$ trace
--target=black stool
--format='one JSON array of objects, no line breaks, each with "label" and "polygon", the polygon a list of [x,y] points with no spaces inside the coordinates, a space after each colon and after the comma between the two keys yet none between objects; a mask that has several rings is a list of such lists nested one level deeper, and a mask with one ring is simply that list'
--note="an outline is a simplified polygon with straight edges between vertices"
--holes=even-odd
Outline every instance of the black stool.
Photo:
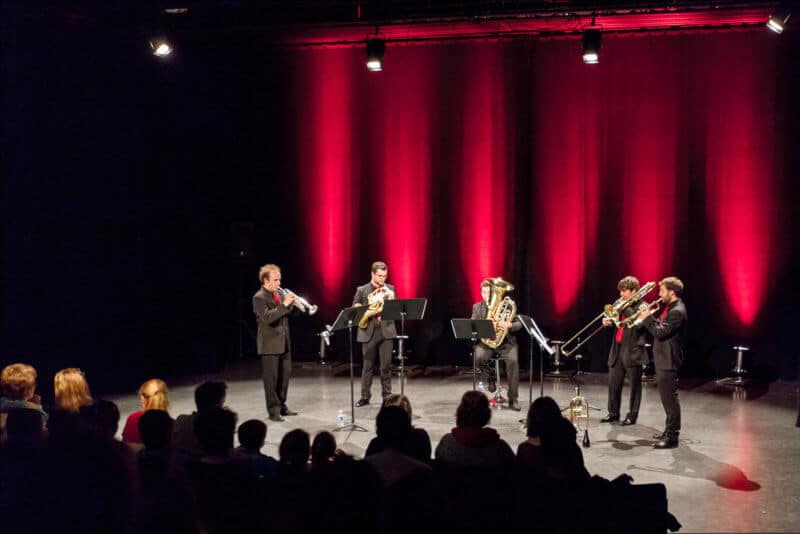
[{"label": "black stool", "polygon": [[716,385],[739,387],[747,387],[751,382],[749,373],[744,367],[744,353],[750,350],[749,347],[739,345],[732,347],[736,352],[735,366],[731,371],[728,377],[720,379],[716,381]]}]

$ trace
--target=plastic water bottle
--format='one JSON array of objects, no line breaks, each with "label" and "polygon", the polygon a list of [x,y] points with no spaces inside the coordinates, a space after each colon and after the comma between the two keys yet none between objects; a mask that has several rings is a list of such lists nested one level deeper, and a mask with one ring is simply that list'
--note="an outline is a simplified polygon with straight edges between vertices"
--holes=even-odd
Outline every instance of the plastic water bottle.
[{"label": "plastic water bottle", "polygon": [[477,386],[477,390],[480,392],[485,393],[485,389],[484,385],[482,381],[479,381]]},{"label": "plastic water bottle", "polygon": [[342,409],[340,409],[339,411],[338,409],[337,420],[337,425],[340,429],[341,428],[345,426],[345,418],[344,413]]}]

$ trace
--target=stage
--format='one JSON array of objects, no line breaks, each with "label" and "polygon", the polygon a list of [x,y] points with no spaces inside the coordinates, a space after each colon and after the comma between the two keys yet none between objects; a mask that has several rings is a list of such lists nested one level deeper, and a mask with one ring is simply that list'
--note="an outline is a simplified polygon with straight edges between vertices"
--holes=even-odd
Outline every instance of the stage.
[{"label": "stage", "polygon": [[[607,375],[598,373],[581,375],[583,396],[601,411],[593,411],[590,431],[591,447],[583,451],[588,472],[611,479],[626,472],[637,484],[659,482],[666,484],[670,510],[683,525],[681,532],[796,532],[800,526],[800,442],[795,422],[797,415],[797,383],[780,381],[737,391],[717,386],[714,381],[681,379],[682,430],[678,449],[654,451],[652,434],[663,429],[664,416],[654,384],[645,382],[638,425],[623,427],[597,423],[606,412]],[[268,422],[267,444],[263,452],[276,457],[280,438],[291,429],[302,428],[312,434],[336,428],[338,410],[342,409],[350,422],[350,395],[348,366],[336,362],[331,366],[295,362],[289,393],[289,407],[301,413],[281,423]],[[451,367],[412,368],[404,390],[413,405],[414,424],[427,430],[435,448],[438,440],[454,426],[455,412],[461,394],[472,387],[471,377]],[[238,413],[239,423],[252,418],[266,420],[259,360],[249,359],[230,364],[219,374],[193,377],[169,383],[172,417],[194,410],[193,388],[205,379],[225,380],[228,384],[227,406]],[[374,435],[374,420],[379,408],[380,386],[378,379],[373,381],[373,404],[356,410],[356,423],[367,428],[370,432],[335,433],[340,449],[359,458]],[[528,407],[528,378],[523,370],[520,388],[521,413],[502,408],[494,411],[491,424],[514,449],[527,438],[520,422]],[[568,379],[545,380],[544,394],[552,397],[563,407],[575,393]],[[125,418],[139,407],[138,392],[106,397],[118,403],[122,416],[120,430]],[[623,417],[628,399],[628,385],[623,391]],[[359,398],[359,375],[356,369],[355,398]],[[539,396],[539,383],[534,379],[533,398]],[[392,382],[395,393],[400,391],[399,377]]]}]

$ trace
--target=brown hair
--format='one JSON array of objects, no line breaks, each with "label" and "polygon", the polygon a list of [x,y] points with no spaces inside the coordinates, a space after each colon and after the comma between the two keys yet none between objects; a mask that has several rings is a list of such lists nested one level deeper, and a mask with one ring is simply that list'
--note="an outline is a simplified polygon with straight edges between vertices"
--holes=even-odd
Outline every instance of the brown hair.
[{"label": "brown hair", "polygon": [[21,363],[17,363],[6,366],[2,371],[0,379],[2,386],[2,395],[11,400],[28,400],[33,396],[35,388],[37,376],[37,372],[32,366]]},{"label": "brown hair", "polygon": [[405,395],[399,394],[392,394],[385,399],[382,406],[398,406],[402,408],[408,415],[410,420],[412,417],[412,408],[409,399]]},{"label": "brown hair", "polygon": [[617,288],[619,291],[626,290],[630,290],[635,291],[640,288],[640,282],[636,277],[632,276],[626,276],[618,282]]},{"label": "brown hair", "polygon": [[486,287],[491,287],[492,284],[487,280],[489,279],[485,279],[481,282],[480,286],[481,288]]},{"label": "brown hair", "polygon": [[169,407],[168,391],[166,383],[160,379],[155,378],[147,381],[140,387],[139,393],[144,399],[144,410],[159,410],[168,411]]},{"label": "brown hair", "polygon": [[266,264],[260,268],[259,273],[259,280],[263,286],[264,280],[269,280],[270,273],[275,271],[280,272],[280,267],[274,264]]},{"label": "brown hair", "polygon": [[376,273],[379,270],[388,270],[387,265],[385,262],[381,261],[376,261],[372,263],[371,270],[372,273]]},{"label": "brown hair", "polygon": [[668,290],[672,290],[679,296],[681,295],[684,289],[684,284],[678,277],[670,276],[663,279],[659,283],[659,285],[664,286]]},{"label": "brown hair", "polygon": [[82,371],[76,368],[68,368],[60,370],[54,377],[55,403],[57,408],[74,413],[77,413],[81,407],[91,405],[93,401],[90,392],[88,384]]}]

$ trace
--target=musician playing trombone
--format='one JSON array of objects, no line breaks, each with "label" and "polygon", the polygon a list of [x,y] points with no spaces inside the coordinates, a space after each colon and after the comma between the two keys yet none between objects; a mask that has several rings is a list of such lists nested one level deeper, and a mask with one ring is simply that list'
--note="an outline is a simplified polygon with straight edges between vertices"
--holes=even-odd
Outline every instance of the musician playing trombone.
[{"label": "musician playing trombone", "polygon": [[[631,387],[628,413],[620,424],[623,426],[636,424],[641,400],[642,381],[642,361],[645,349],[646,337],[644,328],[627,326],[622,322],[637,314],[639,303],[631,301],[620,313],[618,325],[615,330],[608,356],[609,378],[608,400],[607,404],[608,414],[599,421],[603,423],[613,423],[619,421],[623,386],[626,374],[629,376]],[[639,280],[633,276],[626,276],[618,282],[617,288],[621,299],[632,299],[640,286]],[[602,324],[608,328],[615,322],[607,317],[603,317]]]},{"label": "musician playing trombone", "polygon": [[[371,388],[376,358],[379,354],[382,395],[383,401],[392,394],[391,371],[391,359],[393,344],[393,339],[397,336],[394,321],[382,321],[380,312],[371,316],[366,324],[359,324],[357,335],[357,341],[362,343],[362,353],[363,357],[362,374],[361,397],[355,406],[361,407],[369,404],[371,396]],[[354,296],[353,305],[376,306],[382,309],[382,300],[395,298],[395,287],[386,283],[388,268],[385,262],[379,261],[374,261],[371,267],[371,280],[366,284],[358,287]]]},{"label": "musician playing trombone", "polygon": [[[518,351],[516,337],[513,333],[523,328],[518,318],[514,317],[511,322],[502,321],[497,325],[506,330],[507,334],[505,339],[500,345],[493,349],[481,341],[477,343],[474,350],[476,365],[482,370],[495,352],[505,363],[506,371],[508,378],[508,407],[516,412],[522,410],[518,401],[519,373]],[[471,319],[476,320],[487,318],[489,300],[491,295],[491,284],[488,279],[482,282],[480,287],[482,300],[474,304]],[[490,392],[500,384],[490,384]],[[484,370],[482,374],[487,374]],[[499,376],[495,378],[499,381]]]},{"label": "musician playing trombone", "polygon": [[297,296],[290,292],[280,292],[281,276],[280,268],[274,264],[266,264],[259,269],[259,276],[262,286],[253,296],[252,303],[258,326],[257,341],[257,349],[262,361],[262,375],[268,415],[270,420],[279,422],[284,420],[282,416],[298,415],[287,407],[286,402],[291,371],[291,348],[288,317]]}]

